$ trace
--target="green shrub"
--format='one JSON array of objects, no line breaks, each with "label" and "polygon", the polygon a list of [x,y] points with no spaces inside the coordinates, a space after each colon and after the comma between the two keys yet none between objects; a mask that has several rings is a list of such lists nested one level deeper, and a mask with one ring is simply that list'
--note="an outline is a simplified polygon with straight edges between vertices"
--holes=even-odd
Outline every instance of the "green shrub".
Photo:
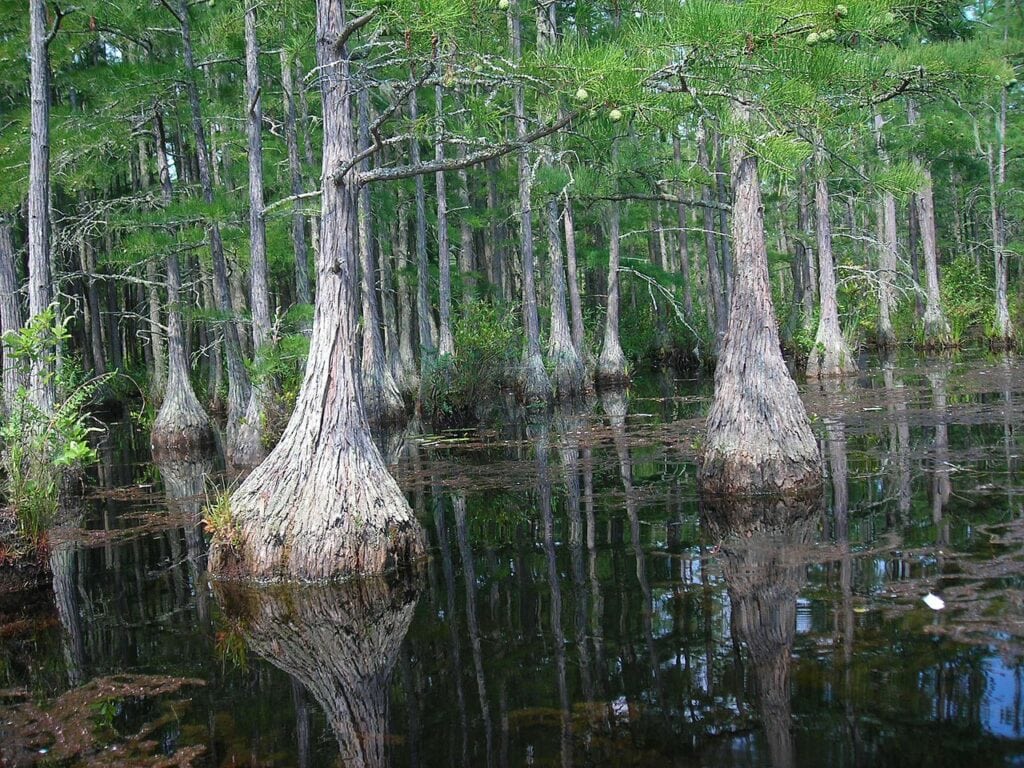
[{"label": "green shrub", "polygon": [[[57,383],[60,391],[52,412],[45,412],[35,405],[28,390],[23,386],[6,406],[7,413],[0,423],[2,487],[7,504],[14,509],[21,534],[31,542],[37,541],[51,524],[58,508],[60,492],[66,480],[97,460],[97,455],[89,443],[89,434],[98,430],[89,426],[89,416],[85,408],[105,377],[83,381],[72,381],[64,375]],[[8,353],[15,361],[23,380],[27,380],[33,361],[41,361],[46,369],[56,362],[58,346],[70,337],[66,326],[70,318],[58,322],[55,308],[51,307],[31,320],[22,330],[7,333],[4,338]]]},{"label": "green shrub", "polygon": [[488,396],[508,385],[511,372],[519,365],[523,341],[518,312],[506,305],[478,301],[465,304],[453,327],[456,356],[439,356],[424,363],[422,391],[425,414],[436,420],[452,420],[465,418],[473,415],[477,405]]}]

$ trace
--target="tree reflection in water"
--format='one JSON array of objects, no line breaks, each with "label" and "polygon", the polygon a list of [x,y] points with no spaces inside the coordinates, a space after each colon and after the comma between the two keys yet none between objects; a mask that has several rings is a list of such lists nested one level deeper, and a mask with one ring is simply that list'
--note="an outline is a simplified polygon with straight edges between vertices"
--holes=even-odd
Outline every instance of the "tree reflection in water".
[{"label": "tree reflection in water", "polygon": [[805,584],[810,545],[814,542],[821,518],[821,506],[810,500],[753,500],[738,502],[704,499],[701,519],[712,538],[719,541],[718,552],[730,600],[734,633],[747,647],[750,665],[756,681],[760,716],[773,768],[788,768],[796,764],[791,726],[790,676],[796,627],[797,596]]},{"label": "tree reflection in water", "polygon": [[387,745],[390,676],[398,659],[400,646],[411,624],[419,592],[418,579],[407,577],[357,579],[339,584],[253,588],[230,584],[216,584],[215,591],[228,619],[239,628],[249,647],[276,667],[296,678],[322,707],[339,744],[341,764],[349,768],[379,768],[389,764]]}]

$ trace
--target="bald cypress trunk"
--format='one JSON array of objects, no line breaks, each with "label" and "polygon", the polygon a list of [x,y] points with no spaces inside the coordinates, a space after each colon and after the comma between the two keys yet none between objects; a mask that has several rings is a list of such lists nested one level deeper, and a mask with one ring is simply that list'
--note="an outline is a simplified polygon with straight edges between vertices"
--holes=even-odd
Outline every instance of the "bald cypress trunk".
[{"label": "bald cypress trunk", "polygon": [[551,276],[550,301],[551,321],[548,343],[548,358],[551,362],[553,393],[556,399],[564,400],[577,397],[584,392],[586,372],[573,342],[566,306],[566,295],[564,267],[560,234],[560,217],[557,198],[551,197],[545,207]]},{"label": "bald cypress trunk", "polygon": [[[552,387],[545,369],[541,351],[540,336],[540,326],[535,279],[535,262],[532,223],[532,170],[527,149],[523,146],[517,153],[518,167],[518,195],[520,223],[524,327],[526,332],[526,347],[524,355],[521,386],[524,399],[528,402],[547,401],[552,398]],[[509,31],[514,62],[518,66],[522,59],[522,34],[519,0],[512,0],[508,13]],[[518,82],[514,87],[514,113],[517,138],[522,142],[527,134],[524,86]]]},{"label": "bald cypress trunk", "polygon": [[[359,189],[359,249],[362,279],[362,375],[365,411],[370,424],[384,424],[400,421],[404,411],[404,404],[387,362],[381,325],[381,308],[377,290],[377,265],[375,244],[373,240],[373,220],[369,185]],[[370,146],[369,128],[371,120],[368,89],[364,86],[358,94],[358,147],[360,151]],[[369,158],[360,163],[360,170],[369,170]]]},{"label": "bald cypress trunk", "polygon": [[[47,12],[45,0],[29,0],[30,44],[30,135],[28,209],[28,292],[29,322],[50,307],[54,300],[51,270],[49,205],[50,201],[50,79],[47,36]],[[44,414],[52,411],[55,395],[53,362],[48,354],[32,361],[29,373],[29,393],[32,401]]]},{"label": "bald cypress trunk", "polygon": [[22,328],[24,323],[19,291],[10,216],[0,212],[0,346],[0,355],[2,355],[2,385],[3,399],[0,403],[0,414],[8,412],[20,388],[25,384],[20,367],[11,355],[9,346],[2,340],[7,333],[16,333]]},{"label": "bald cypress trunk", "polygon": [[[714,332],[714,350],[715,356],[720,352],[728,322],[728,312],[725,301],[724,286],[724,279],[718,258],[718,251],[716,243],[714,213],[712,207],[713,199],[711,185],[703,184],[701,190],[703,209],[703,223],[708,275],[708,289],[711,295],[708,301],[709,328]],[[711,172],[707,133],[704,121],[702,119],[698,127],[697,141],[698,145],[698,162],[702,170],[710,176]]]},{"label": "bald cypress trunk", "polygon": [[[891,321],[891,312],[893,301],[893,285],[896,275],[898,248],[897,237],[895,197],[891,191],[886,190],[881,193],[879,216],[881,220],[881,246],[879,272],[879,317],[877,331],[877,342],[880,347],[887,348],[895,344],[896,340]],[[874,128],[877,150],[883,165],[887,167],[891,164],[882,133],[884,121],[880,112],[874,114]]]},{"label": "bald cypress trunk", "polygon": [[[225,357],[227,366],[228,388],[226,438],[226,452],[228,460],[232,464],[244,458],[240,451],[239,438],[250,395],[250,381],[243,362],[240,338],[235,320],[227,266],[219,224],[214,221],[208,225],[208,232],[214,280],[214,296],[218,311],[225,317],[222,325]],[[184,0],[179,0],[178,9],[183,52],[186,88],[190,110],[192,133],[195,142],[200,184],[204,202],[212,207],[214,200],[210,159],[198,90],[189,16],[189,4]]]},{"label": "bald cypress trunk", "polygon": [[[475,272],[476,268],[474,248],[474,235],[471,223],[472,208],[469,190],[469,178],[467,170],[464,168],[457,171],[458,187],[457,192],[461,213],[459,217],[460,241],[458,257],[458,263],[462,281],[462,298],[464,302],[473,301],[476,296],[476,279]],[[460,159],[464,159],[466,155],[466,149],[464,145],[459,145],[458,154]]]},{"label": "bald cypress trunk", "polygon": [[[245,92],[247,131],[250,243],[250,299],[252,319],[253,357],[258,369],[272,342],[271,333],[266,233],[263,209],[264,203],[262,127],[263,116],[259,64],[259,45],[257,37],[256,5],[248,5],[245,12],[245,45],[246,75]],[[252,467],[259,463],[266,455],[263,438],[267,418],[268,404],[273,396],[268,378],[251,383],[244,419],[239,425],[235,449],[229,456],[236,466]]]},{"label": "bald cypress trunk", "polygon": [[423,553],[422,531],[372,439],[364,413],[359,355],[358,298],[358,206],[355,168],[336,178],[356,154],[349,53],[341,38],[346,22],[342,0],[319,0],[317,7],[317,49],[322,87],[324,131],[321,208],[322,224],[314,321],[304,379],[294,410],[280,441],[264,462],[252,472],[230,498],[233,532],[214,538],[210,570],[228,578],[327,579],[355,573],[377,572],[409,562]]},{"label": "bald cypress trunk", "polygon": [[803,312],[803,326],[805,331],[810,331],[815,328],[814,319],[815,302],[818,292],[818,273],[816,260],[809,236],[811,231],[806,176],[806,166],[802,166],[799,172],[797,201],[798,257],[802,259],[805,289],[802,302]]},{"label": "bald cypress trunk", "polygon": [[807,366],[807,375],[811,377],[839,375],[857,370],[856,362],[842,332],[839,321],[832,243],[827,167],[824,148],[819,141],[815,154],[816,162],[815,203],[819,280],[820,313],[815,345],[810,354]]},{"label": "bald cypress trunk", "polygon": [[415,355],[415,335],[413,317],[413,295],[408,276],[411,267],[409,235],[409,209],[408,200],[399,190],[397,221],[396,256],[398,304],[398,346],[397,367],[394,375],[400,391],[408,395],[414,393],[418,389],[420,379],[417,371]]},{"label": "bald cypress trunk", "polygon": [[[451,253],[448,226],[448,204],[445,171],[437,171],[435,175],[435,193],[436,201],[439,279],[439,351],[441,355],[454,356],[455,348],[451,317],[452,300],[451,283]],[[444,98],[443,87],[439,82],[435,87],[435,160],[442,163],[445,159],[444,140]],[[435,43],[435,68],[440,72],[442,67],[440,45]]]},{"label": "bald cypress trunk", "polygon": [[[429,283],[429,267],[427,247],[426,194],[424,178],[421,174],[414,179],[415,189],[414,195],[415,213],[415,238],[417,289],[416,302],[417,322],[420,356],[420,374],[421,384],[424,371],[424,364],[433,357],[436,349],[432,331]],[[414,123],[419,119],[417,94],[414,88],[409,98],[409,118]],[[420,161],[420,148],[418,139],[414,136],[410,141],[410,162],[417,165]]]},{"label": "bald cypress trunk", "polygon": [[[167,327],[168,377],[165,392],[151,432],[151,442],[154,452],[194,452],[213,445],[213,435],[210,420],[195,394],[191,382],[186,339],[181,314],[181,279],[178,252],[172,248],[166,255],[167,287]],[[155,108],[153,121],[155,143],[163,206],[171,204],[173,193],[161,109]]]},{"label": "bald cypress trunk", "polygon": [[[683,281],[683,301],[684,315],[688,322],[693,320],[693,307],[688,233],[688,218],[686,205],[681,201],[683,196],[683,189],[679,188],[678,193],[680,201],[677,205],[678,247],[680,273]],[[677,165],[682,164],[681,141],[679,135],[673,135],[673,149],[674,159]]]},{"label": "bald cypress trunk", "polygon": [[566,248],[566,259],[567,281],[571,319],[571,331],[573,344],[581,361],[586,367],[590,366],[592,359],[586,346],[585,333],[583,322],[581,297],[579,287],[575,223],[571,197],[567,193],[564,200],[563,219]]},{"label": "bald cypress trunk", "polygon": [[[734,148],[732,229],[736,275],[728,328],[716,368],[714,398],[707,422],[707,435],[699,456],[698,481],[703,493],[725,496],[742,496],[767,493],[792,493],[821,486],[821,459],[802,401],[782,357],[771,297],[757,157],[739,141]],[[742,119],[749,119],[742,109],[736,108]]]},{"label": "bald cypress trunk", "polygon": [[[280,63],[284,105],[284,131],[286,140],[291,194],[297,196],[304,192],[299,154],[296,118],[295,90],[292,61],[287,51],[283,47],[280,52]],[[309,257],[305,229],[306,224],[301,200],[296,199],[293,204],[292,213],[292,238],[295,260],[295,272],[296,302],[302,304],[312,304],[312,294],[309,279]]]},{"label": "bald cypress trunk", "polygon": [[[628,380],[626,372],[626,362],[619,338],[619,312],[620,304],[619,277],[621,240],[620,235],[620,203],[616,200],[609,202],[609,252],[606,308],[603,341],[595,376],[598,386],[615,386]],[[612,151],[613,164],[617,159],[618,153],[617,140],[613,138]]]}]

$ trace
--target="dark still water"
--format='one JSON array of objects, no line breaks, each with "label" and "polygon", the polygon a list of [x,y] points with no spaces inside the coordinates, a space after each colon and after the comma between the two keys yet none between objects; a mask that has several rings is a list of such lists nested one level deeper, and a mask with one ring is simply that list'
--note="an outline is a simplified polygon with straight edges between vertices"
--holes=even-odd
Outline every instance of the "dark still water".
[{"label": "dark still water", "polygon": [[[707,383],[651,379],[580,414],[522,414],[497,426],[435,435],[411,430],[386,442],[397,474],[430,537],[431,555],[420,580],[254,591],[210,585],[203,571],[204,540],[195,523],[207,498],[223,480],[210,459],[164,467],[132,463],[140,438],[113,434],[105,447],[106,463],[84,503],[81,523],[53,533],[53,586],[0,601],[0,764],[260,766],[987,766],[1024,764],[1024,482],[1021,478],[1024,369],[1018,359],[974,358],[876,366],[858,378],[804,389],[830,477],[820,504],[704,510],[695,496],[693,457],[708,396]],[[937,612],[922,601],[929,592],[946,601]]]}]

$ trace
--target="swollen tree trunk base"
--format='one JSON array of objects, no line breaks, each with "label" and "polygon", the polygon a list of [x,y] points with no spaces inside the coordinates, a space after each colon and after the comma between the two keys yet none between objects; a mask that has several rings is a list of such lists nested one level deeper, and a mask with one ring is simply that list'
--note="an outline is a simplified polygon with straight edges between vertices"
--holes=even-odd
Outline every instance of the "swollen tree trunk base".
[{"label": "swollen tree trunk base", "polygon": [[520,376],[520,383],[522,399],[527,403],[550,402],[553,396],[552,386],[540,354],[526,354]]},{"label": "swollen tree trunk base", "polygon": [[[368,424],[375,426],[380,426],[400,424],[406,421],[406,413],[405,404],[394,378],[388,370],[381,366],[377,372],[363,371],[363,394],[365,414]],[[418,379],[414,382],[418,386]]]},{"label": "swollen tree trunk base", "polygon": [[151,448],[155,454],[173,454],[194,453],[210,449],[215,443],[214,433],[208,416],[191,389],[174,386],[172,381],[153,425],[151,433]]},{"label": "swollen tree trunk base", "polygon": [[[837,328],[833,329],[825,328],[820,323],[814,346],[809,354],[806,371],[808,378],[817,378],[843,375],[857,372],[858,368],[854,356],[841,332]],[[884,345],[880,343],[879,347],[887,348],[893,344]]]},{"label": "swollen tree trunk base", "polygon": [[564,402],[582,397],[588,391],[588,384],[586,371],[574,348],[570,346],[553,353],[549,353],[549,359],[553,364],[551,379],[554,400]]},{"label": "swollen tree trunk base", "polygon": [[264,428],[267,421],[267,416],[263,393],[255,385],[250,392],[250,397],[245,416],[238,428],[234,442],[231,446],[227,459],[231,466],[242,468],[256,466],[265,458],[267,453],[263,439]]},{"label": "swollen tree trunk base", "polygon": [[212,543],[210,570],[220,578],[234,580],[281,581],[323,581],[354,575],[375,573],[404,568],[425,553],[421,528],[369,436],[353,434],[350,441],[321,450],[289,444],[282,440],[265,462],[250,474],[230,499],[230,521],[225,530],[216,532]]},{"label": "swollen tree trunk base", "polygon": [[728,326],[715,372],[714,400],[708,416],[706,440],[698,456],[698,484],[702,494],[735,497],[766,495],[787,495],[818,488],[821,482],[821,458],[800,396],[783,360],[771,297],[757,159],[740,145],[734,158],[733,246],[736,270]]},{"label": "swollen tree trunk base", "polygon": [[595,372],[595,382],[598,388],[617,388],[629,383],[630,378],[627,372],[627,364],[623,351],[617,341],[610,344],[606,341],[600,355]]},{"label": "swollen tree trunk base", "polygon": [[928,350],[935,350],[948,349],[956,346],[952,339],[949,325],[941,309],[929,303],[927,307],[923,318],[924,326],[924,348]]}]

